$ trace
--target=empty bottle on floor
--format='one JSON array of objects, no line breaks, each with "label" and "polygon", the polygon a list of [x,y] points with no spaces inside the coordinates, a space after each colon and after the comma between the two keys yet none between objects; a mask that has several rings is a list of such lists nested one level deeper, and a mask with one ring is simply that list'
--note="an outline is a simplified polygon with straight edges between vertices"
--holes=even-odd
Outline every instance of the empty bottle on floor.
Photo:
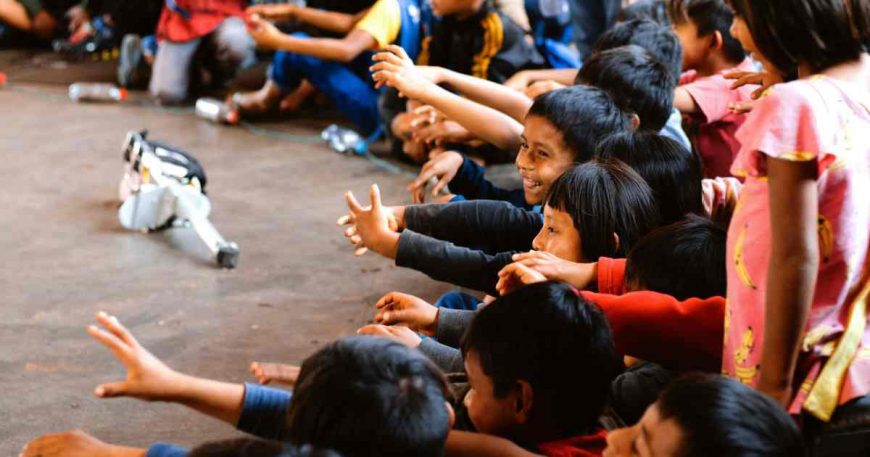
[{"label": "empty bottle on floor", "polygon": [[228,124],[233,125],[239,123],[239,115],[237,110],[233,109],[225,103],[219,100],[212,98],[201,98],[196,101],[195,110],[197,116],[215,123]]},{"label": "empty bottle on floor", "polygon": [[368,145],[365,140],[356,132],[350,129],[339,127],[338,125],[332,124],[324,130],[321,135],[324,141],[326,141],[330,148],[337,152],[344,153],[351,152],[360,155],[365,155],[368,149]]},{"label": "empty bottle on floor", "polygon": [[75,83],[69,86],[69,98],[74,101],[81,102],[119,102],[127,99],[127,90],[116,86],[112,84],[100,83]]}]

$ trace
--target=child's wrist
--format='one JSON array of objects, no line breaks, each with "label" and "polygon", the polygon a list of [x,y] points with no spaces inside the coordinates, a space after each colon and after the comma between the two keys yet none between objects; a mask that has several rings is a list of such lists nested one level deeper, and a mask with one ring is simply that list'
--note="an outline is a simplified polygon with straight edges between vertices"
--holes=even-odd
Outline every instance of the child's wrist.
[{"label": "child's wrist", "polygon": [[386,231],[380,236],[374,245],[370,247],[373,250],[383,256],[391,259],[395,259],[397,255],[400,236],[397,232]]}]

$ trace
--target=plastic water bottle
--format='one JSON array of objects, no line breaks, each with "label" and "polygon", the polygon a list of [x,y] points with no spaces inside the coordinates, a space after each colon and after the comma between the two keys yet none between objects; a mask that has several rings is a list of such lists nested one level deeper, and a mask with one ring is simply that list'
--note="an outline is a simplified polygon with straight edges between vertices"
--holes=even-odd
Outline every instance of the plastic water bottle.
[{"label": "plastic water bottle", "polygon": [[120,88],[112,84],[100,83],[75,83],[69,86],[69,98],[74,101],[81,102],[119,102],[127,99],[128,94],[126,89]]},{"label": "plastic water bottle", "polygon": [[324,141],[326,141],[330,148],[338,152],[343,153],[352,152],[358,155],[365,155],[368,147],[365,140],[356,132],[350,129],[340,127],[336,124],[332,124],[324,130],[321,135]]},{"label": "plastic water bottle", "polygon": [[215,123],[228,124],[233,125],[239,123],[239,114],[237,110],[232,109],[225,103],[219,100],[212,98],[201,98],[196,101],[195,110],[197,116]]}]

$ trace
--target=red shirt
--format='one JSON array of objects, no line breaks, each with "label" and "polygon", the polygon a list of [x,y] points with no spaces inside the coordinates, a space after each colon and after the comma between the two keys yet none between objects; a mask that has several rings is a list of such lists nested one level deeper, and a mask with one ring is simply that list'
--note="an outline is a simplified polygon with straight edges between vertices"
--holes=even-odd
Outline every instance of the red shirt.
[{"label": "red shirt", "polygon": [[539,452],[548,457],[600,457],[607,445],[606,441],[607,431],[602,430],[595,434],[579,436],[553,442],[541,444],[538,447]]},{"label": "red shirt", "polygon": [[601,258],[598,264],[599,290],[606,293],[580,292],[584,298],[600,307],[610,323],[617,350],[622,354],[658,363],[682,371],[699,370],[716,373],[720,371],[724,335],[725,297],[693,298],[682,301],[662,293],[647,291],[625,293],[623,284],[625,260]]},{"label": "red shirt", "polygon": [[174,0],[175,8],[170,8],[169,3],[164,7],[157,28],[157,37],[161,40],[168,40],[174,42],[186,42],[207,35],[216,29],[226,18],[234,16],[239,17],[243,16],[246,4],[246,0]]}]

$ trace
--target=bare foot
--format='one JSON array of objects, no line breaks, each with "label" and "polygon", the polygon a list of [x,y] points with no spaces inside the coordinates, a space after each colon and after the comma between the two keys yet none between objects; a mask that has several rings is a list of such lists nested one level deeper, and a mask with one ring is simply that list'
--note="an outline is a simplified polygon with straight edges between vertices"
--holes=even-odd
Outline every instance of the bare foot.
[{"label": "bare foot", "polygon": [[280,103],[280,112],[294,112],[300,109],[303,104],[313,95],[317,92],[316,87],[311,84],[308,80],[303,80],[298,87],[283,98]]},{"label": "bare foot", "polygon": [[292,386],[295,385],[299,375],[300,367],[283,364],[271,363],[253,362],[250,367],[250,370],[257,379],[259,383],[264,385],[274,381]]},{"label": "bare foot", "polygon": [[45,435],[34,440],[25,446],[19,457],[139,457],[146,456],[146,450],[113,445],[101,441],[79,430],[51,435]]},{"label": "bare foot", "polygon": [[283,94],[281,89],[273,81],[269,80],[261,89],[251,92],[240,92],[230,95],[229,103],[237,108],[241,114],[264,114],[272,110],[278,106]]}]

